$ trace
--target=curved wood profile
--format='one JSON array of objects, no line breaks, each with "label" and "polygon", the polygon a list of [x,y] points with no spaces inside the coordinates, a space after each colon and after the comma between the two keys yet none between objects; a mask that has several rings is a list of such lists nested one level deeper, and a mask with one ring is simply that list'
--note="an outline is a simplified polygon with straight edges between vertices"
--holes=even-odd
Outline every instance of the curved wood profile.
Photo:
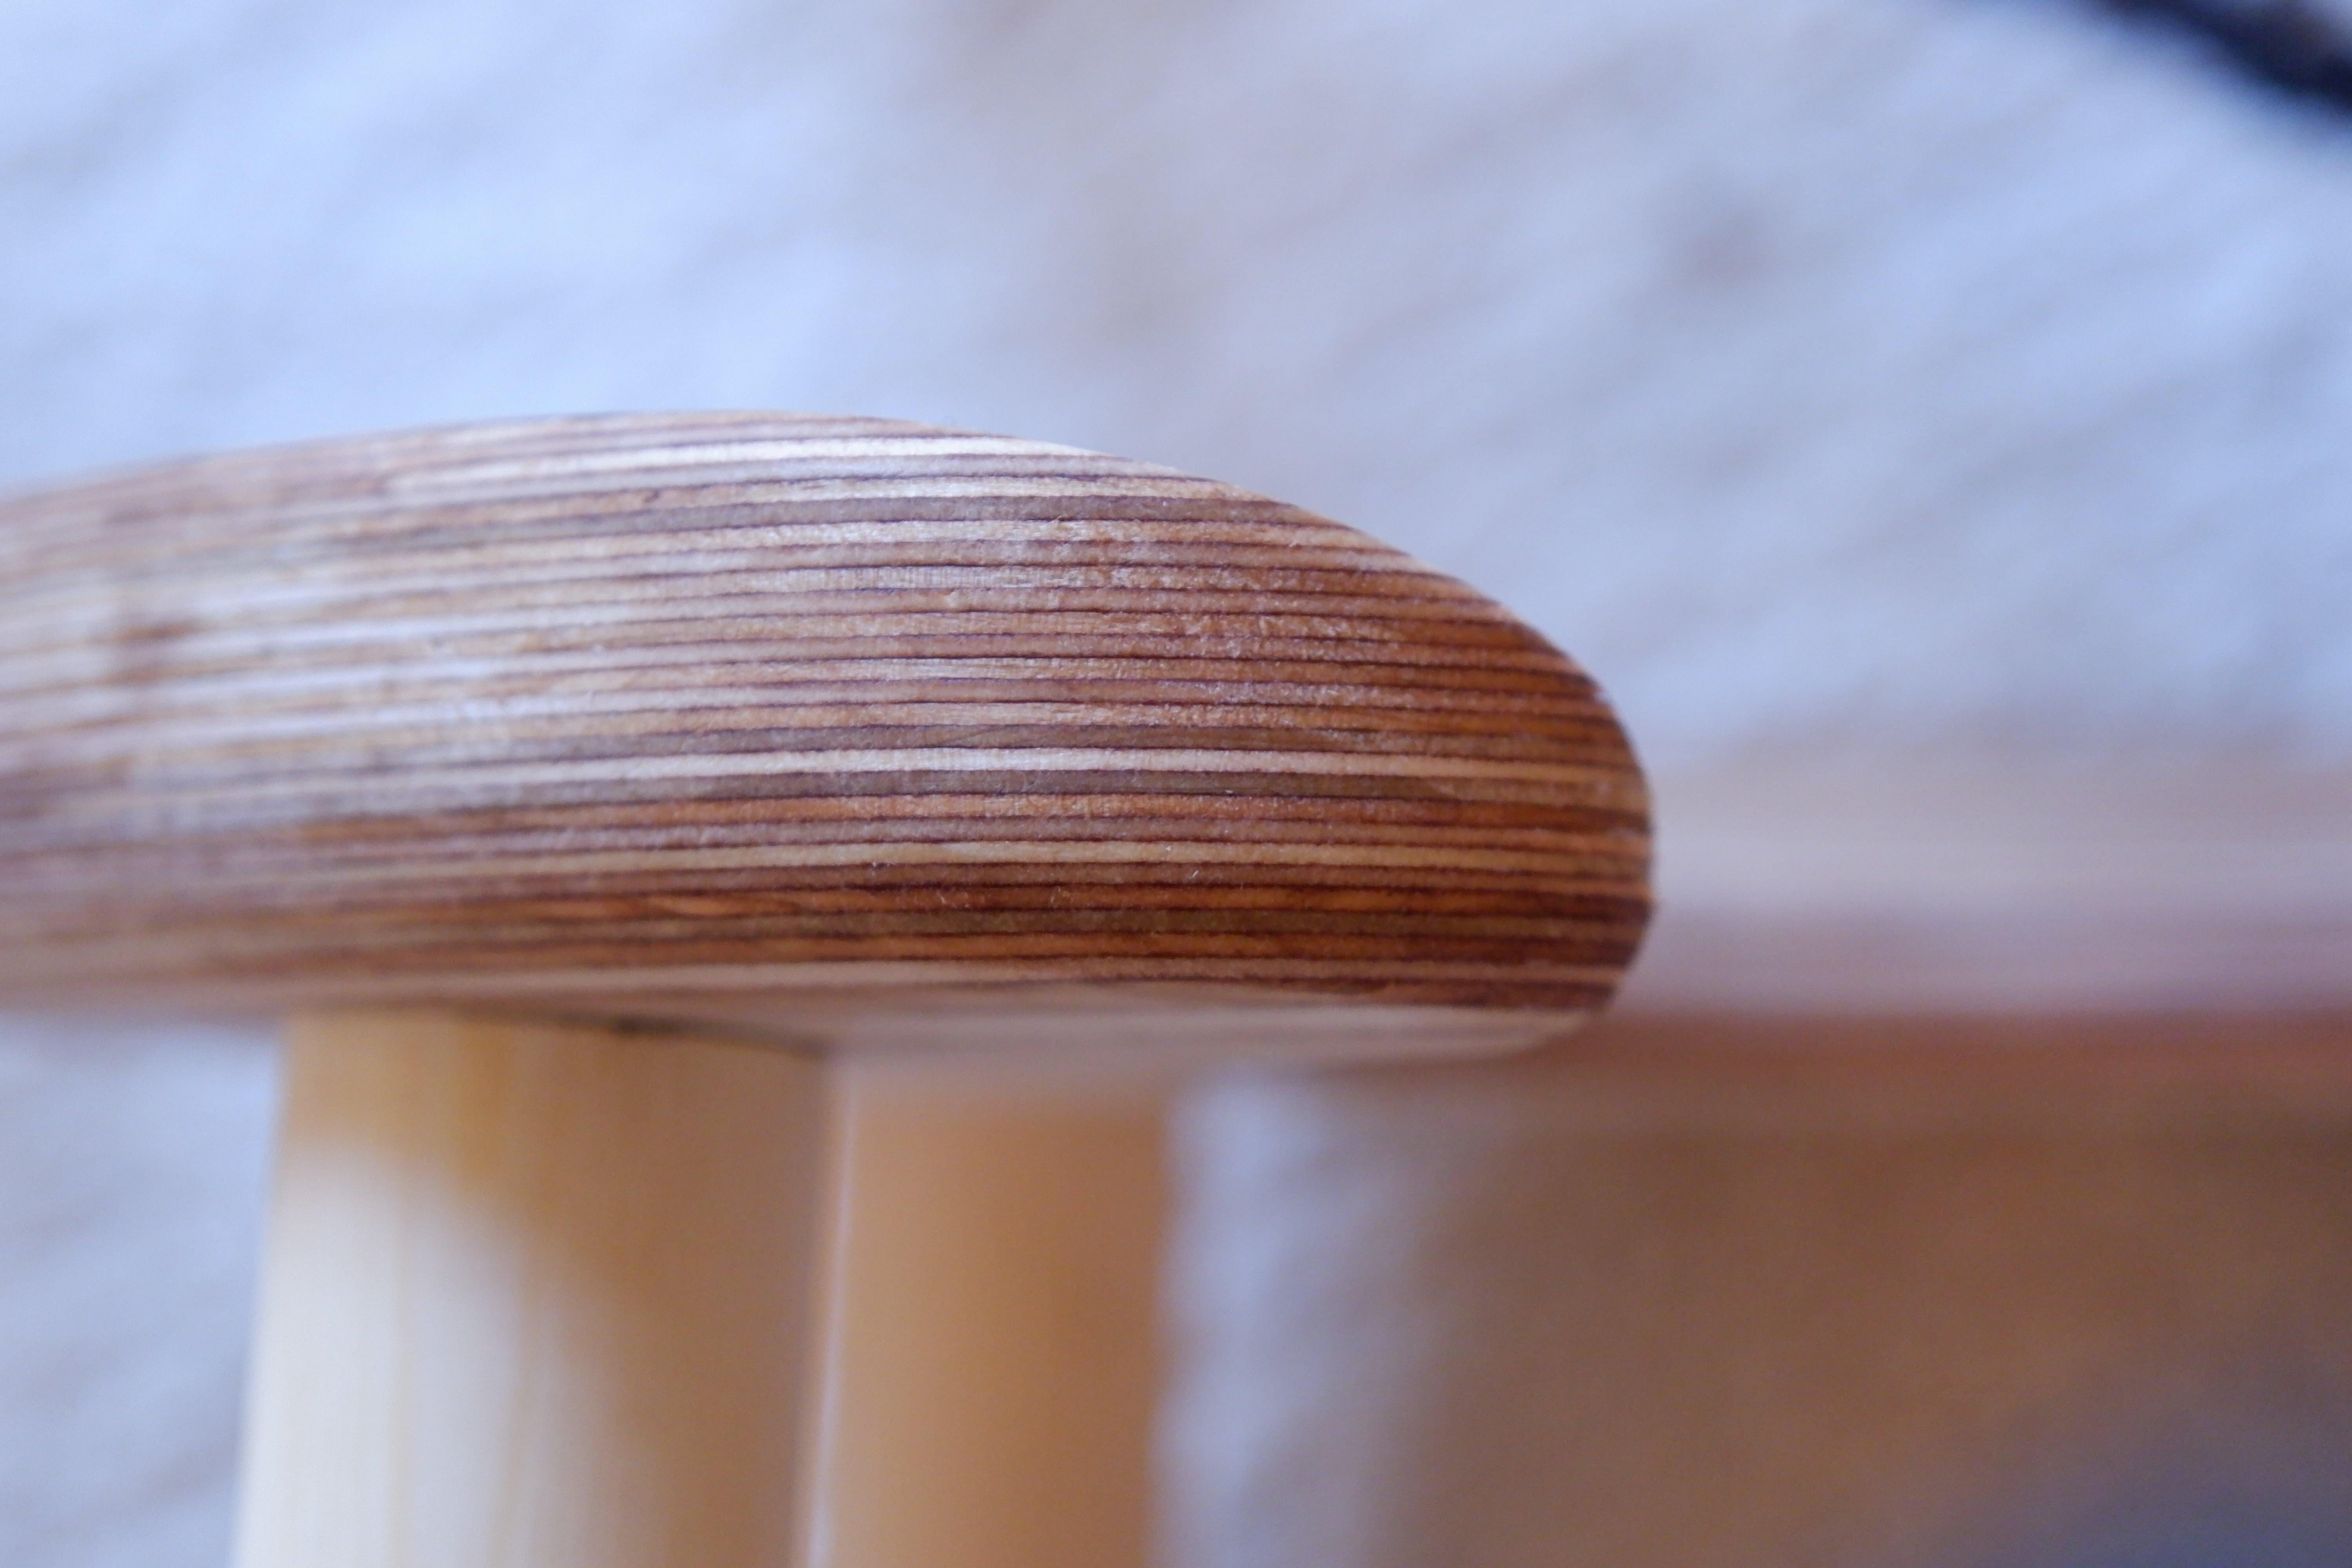
[{"label": "curved wood profile", "polygon": [[0,997],[40,1003],[154,999],[183,1007],[462,999],[651,1016],[717,1016],[857,1044],[862,1018],[1326,1005],[1350,1029],[1375,1016],[1498,1010],[1497,1026],[1548,1031],[1606,1000],[1647,915],[1645,794],[1623,735],[1585,675],[1491,601],[1350,529],[1224,485],[1071,449],[867,419],[759,415],[567,418],[346,440],[170,465],[0,502]]}]

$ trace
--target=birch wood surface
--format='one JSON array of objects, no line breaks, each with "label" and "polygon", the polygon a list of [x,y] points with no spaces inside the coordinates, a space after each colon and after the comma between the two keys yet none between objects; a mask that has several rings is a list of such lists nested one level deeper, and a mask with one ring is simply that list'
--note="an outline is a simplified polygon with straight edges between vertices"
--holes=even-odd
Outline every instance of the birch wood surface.
[{"label": "birch wood surface", "polygon": [[1165,1372],[1158,1310],[1168,1193],[1160,1100],[1150,1093],[1047,1094],[1030,1087],[867,1072],[850,1066],[841,1109],[843,1225],[831,1290],[826,1436],[818,1500],[822,1568],[1150,1568],[1157,1557],[1159,1399]]},{"label": "birch wood surface", "polygon": [[755,415],[578,418],[363,438],[173,464],[0,502],[0,995],[31,1003],[150,1000],[177,1008],[459,1000],[606,1016],[727,1018],[838,1047],[971,1035],[974,1012],[1063,1016],[1098,1039],[1106,1011],[1164,1018],[1214,1006],[1216,1036],[1281,1007],[1282,1032],[1494,1047],[1554,1035],[1607,999],[1646,917],[1646,799],[1623,736],[1586,676],[1493,602],[1346,527],[1218,483],[1065,448],[866,419]]},{"label": "birch wood surface", "polygon": [[249,1403],[237,1568],[774,1568],[794,1560],[803,1373],[810,1332],[824,1115],[822,1068],[785,1052],[639,1032],[392,1013],[315,1016],[296,1023]]}]

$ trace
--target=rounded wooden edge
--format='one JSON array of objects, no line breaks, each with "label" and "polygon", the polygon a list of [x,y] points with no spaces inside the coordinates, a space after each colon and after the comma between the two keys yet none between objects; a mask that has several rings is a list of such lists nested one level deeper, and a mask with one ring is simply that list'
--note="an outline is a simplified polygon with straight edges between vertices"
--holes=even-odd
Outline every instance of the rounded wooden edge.
[{"label": "rounded wooden edge", "polygon": [[1623,734],[1588,677],[1494,602],[1351,529],[1217,482],[1064,447],[864,418],[749,414],[557,419],[373,437],[169,464],[0,501],[0,997],[40,1005],[141,1002],[203,1008],[423,1001],[752,1021],[838,1043],[886,1015],[891,1041],[963,1030],[961,1015],[1163,1016],[1258,1008],[1276,1028],[1316,1011],[1525,1014],[1515,1038],[1556,1033],[1608,999],[1647,918],[1647,797]]}]

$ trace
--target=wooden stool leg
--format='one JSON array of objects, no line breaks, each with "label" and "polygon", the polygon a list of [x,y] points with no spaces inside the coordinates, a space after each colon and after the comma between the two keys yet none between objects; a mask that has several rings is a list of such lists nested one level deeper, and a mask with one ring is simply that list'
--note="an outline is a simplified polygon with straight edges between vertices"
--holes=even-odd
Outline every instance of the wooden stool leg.
[{"label": "wooden stool leg", "polygon": [[819,1066],[772,1049],[596,1027],[393,1013],[311,1016],[296,1022],[251,1393],[237,1568],[780,1568],[794,1560],[803,1399],[824,1149],[824,1080]]},{"label": "wooden stool leg", "polygon": [[1166,1191],[1161,1106],[1156,1096],[1118,1100],[867,1082],[851,1071],[845,1106],[845,1223],[830,1362],[835,1380],[823,1492],[824,1568],[1141,1568],[1154,1559],[1153,1453],[1160,1372],[1156,1313]]}]

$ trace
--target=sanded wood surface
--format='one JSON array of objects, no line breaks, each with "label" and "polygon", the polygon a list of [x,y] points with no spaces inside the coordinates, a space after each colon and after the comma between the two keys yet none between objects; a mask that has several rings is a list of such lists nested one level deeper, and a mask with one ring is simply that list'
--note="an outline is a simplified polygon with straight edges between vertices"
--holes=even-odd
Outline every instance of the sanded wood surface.
[{"label": "sanded wood surface", "polygon": [[1606,1000],[1646,917],[1646,797],[1622,734],[1586,676],[1480,595],[1343,526],[1218,483],[1070,449],[865,419],[763,415],[608,417],[490,426],[329,443],[175,464],[0,502],[0,994],[23,1003],[157,1000],[180,1007],[424,998],[790,1026],[837,1045],[869,1014],[1076,1014],[1301,1004],[1342,1033],[1393,1009],[1396,1037],[1439,1036],[1442,1013],[1502,1009],[1473,1044],[1541,1037]]},{"label": "sanded wood surface", "polygon": [[1169,1201],[1160,1100],[1151,1094],[1036,1094],[951,1073],[934,1079],[851,1066],[845,1075],[842,1233],[832,1286],[826,1440],[818,1495],[822,1568],[1144,1568],[1157,1562],[1156,1447],[1164,1364],[1159,1338],[1160,1258]]},{"label": "sanded wood surface", "polygon": [[788,1053],[657,1033],[393,1012],[307,1016],[295,1024],[248,1413],[237,1568],[778,1568],[793,1560],[823,1170],[825,1068]]}]

